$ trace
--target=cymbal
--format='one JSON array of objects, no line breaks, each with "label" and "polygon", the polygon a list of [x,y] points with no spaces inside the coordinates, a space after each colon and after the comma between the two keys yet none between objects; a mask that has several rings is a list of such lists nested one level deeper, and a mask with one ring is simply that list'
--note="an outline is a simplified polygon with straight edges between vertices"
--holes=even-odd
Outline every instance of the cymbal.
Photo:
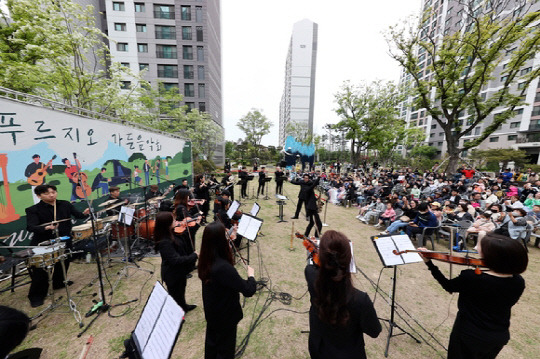
[{"label": "cymbal", "polygon": [[104,202],[100,204],[99,203],[99,207],[105,207],[115,202],[117,200],[115,199],[111,199],[113,200],[109,200]]},{"label": "cymbal", "polygon": [[165,198],[165,196],[156,196],[158,197],[154,197],[148,200],[148,202],[153,202],[161,200]]},{"label": "cymbal", "polygon": [[71,218],[65,218],[67,219],[63,219],[59,220],[46,223],[38,225],[41,226],[46,226],[50,225],[55,224],[66,221],[71,220]]},{"label": "cymbal", "polygon": [[118,220],[118,215],[112,215],[114,216],[109,216],[102,218],[103,222],[113,222]]},{"label": "cymbal", "polygon": [[138,202],[136,203],[131,203],[127,206],[137,206],[142,205],[145,203],[143,202]]},{"label": "cymbal", "polygon": [[112,209],[116,207],[121,206],[125,204],[125,202],[121,201],[123,202],[116,203],[109,206],[104,209],[104,211]]}]

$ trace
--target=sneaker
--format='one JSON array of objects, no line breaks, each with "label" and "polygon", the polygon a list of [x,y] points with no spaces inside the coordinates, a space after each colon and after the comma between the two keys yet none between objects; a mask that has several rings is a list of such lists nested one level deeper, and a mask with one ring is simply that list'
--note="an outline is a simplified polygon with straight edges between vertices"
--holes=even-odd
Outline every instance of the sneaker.
[{"label": "sneaker", "polygon": [[382,225],[381,224],[377,224],[373,226],[376,228],[382,228]]},{"label": "sneaker", "polygon": [[363,217],[360,215],[358,215],[354,218],[359,219]]},{"label": "sneaker", "polygon": [[386,235],[391,234],[387,231],[383,231],[378,234],[382,235]]},{"label": "sneaker", "polygon": [[363,218],[359,218],[360,221],[364,223],[367,223],[367,220],[366,219],[362,217]]}]

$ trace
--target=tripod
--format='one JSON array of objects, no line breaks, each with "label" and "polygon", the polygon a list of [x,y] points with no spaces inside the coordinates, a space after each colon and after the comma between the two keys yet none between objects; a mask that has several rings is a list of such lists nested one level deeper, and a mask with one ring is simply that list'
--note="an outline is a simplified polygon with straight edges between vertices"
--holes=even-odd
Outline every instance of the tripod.
[{"label": "tripod", "polygon": [[[407,334],[418,343],[422,343],[410,333],[406,331],[401,327],[395,323],[394,319],[395,313],[395,301],[396,293],[397,271],[397,266],[393,266],[394,272],[393,276],[392,293],[391,312],[390,319],[385,319],[381,318],[379,319],[389,323],[389,330],[385,352],[385,357],[388,357],[389,347],[391,338],[397,336]],[[394,328],[401,330],[401,333],[393,334]]]}]

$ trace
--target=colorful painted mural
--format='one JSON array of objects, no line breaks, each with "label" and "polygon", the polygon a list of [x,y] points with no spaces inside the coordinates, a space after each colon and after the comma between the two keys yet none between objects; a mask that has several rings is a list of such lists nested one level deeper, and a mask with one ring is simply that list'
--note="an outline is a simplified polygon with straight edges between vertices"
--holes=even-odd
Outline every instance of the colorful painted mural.
[{"label": "colorful painted mural", "polygon": [[26,244],[30,235],[26,230],[25,209],[40,200],[32,193],[35,186],[45,183],[55,185],[58,189],[58,198],[74,202],[77,207],[83,208],[88,205],[82,199],[86,197],[92,201],[94,206],[104,201],[108,194],[108,187],[119,186],[123,196],[143,196],[146,186],[157,183],[162,189],[173,183],[178,184],[185,178],[192,184],[191,142],[184,139],[130,125],[93,119],[0,98],[0,237],[10,235],[2,241],[11,245]]}]

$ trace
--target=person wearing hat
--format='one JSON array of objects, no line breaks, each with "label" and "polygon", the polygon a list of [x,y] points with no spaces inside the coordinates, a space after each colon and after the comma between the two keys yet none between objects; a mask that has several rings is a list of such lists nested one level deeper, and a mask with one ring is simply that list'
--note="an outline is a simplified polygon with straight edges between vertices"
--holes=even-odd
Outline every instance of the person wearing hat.
[{"label": "person wearing hat", "polygon": [[431,211],[437,218],[438,221],[441,222],[443,218],[443,215],[441,203],[437,202],[432,202],[430,205]]}]

